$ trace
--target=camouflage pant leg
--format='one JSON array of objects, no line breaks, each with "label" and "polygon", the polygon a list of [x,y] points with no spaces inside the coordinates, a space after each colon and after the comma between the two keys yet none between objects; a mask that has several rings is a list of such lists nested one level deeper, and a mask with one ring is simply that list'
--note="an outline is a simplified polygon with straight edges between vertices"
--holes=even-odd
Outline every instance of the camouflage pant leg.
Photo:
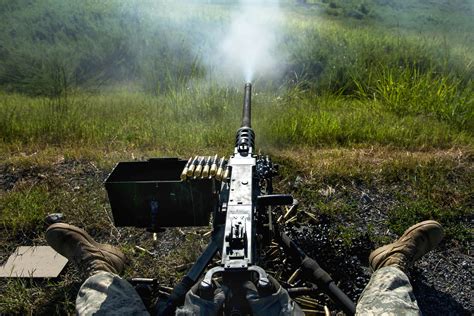
[{"label": "camouflage pant leg", "polygon": [[413,291],[412,287],[406,274],[399,269],[394,267],[384,267],[374,272],[368,284],[361,295],[356,308],[356,315],[421,315]]},{"label": "camouflage pant leg", "polygon": [[82,285],[76,299],[76,311],[78,315],[149,315],[140,297],[133,287],[125,280],[115,274],[108,272],[100,272],[88,278]]}]

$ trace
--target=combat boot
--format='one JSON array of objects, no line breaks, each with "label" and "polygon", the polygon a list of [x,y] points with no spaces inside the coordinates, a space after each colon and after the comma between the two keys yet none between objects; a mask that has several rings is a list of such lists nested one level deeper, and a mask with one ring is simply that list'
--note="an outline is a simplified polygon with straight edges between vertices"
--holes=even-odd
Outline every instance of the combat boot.
[{"label": "combat boot", "polygon": [[435,248],[441,241],[444,235],[441,224],[433,220],[427,220],[414,225],[407,229],[399,239],[392,243],[381,247],[373,251],[369,257],[369,264],[373,271],[388,266],[395,266],[404,271],[409,267],[418,259],[428,252]]},{"label": "combat boot", "polygon": [[101,271],[111,272],[119,275],[123,270],[125,262],[125,257],[121,251],[117,248],[112,246],[98,243],[85,231],[75,226],[63,223],[57,223],[49,226],[46,232],[46,239],[49,245],[57,252],[76,264],[80,269],[90,276]]}]

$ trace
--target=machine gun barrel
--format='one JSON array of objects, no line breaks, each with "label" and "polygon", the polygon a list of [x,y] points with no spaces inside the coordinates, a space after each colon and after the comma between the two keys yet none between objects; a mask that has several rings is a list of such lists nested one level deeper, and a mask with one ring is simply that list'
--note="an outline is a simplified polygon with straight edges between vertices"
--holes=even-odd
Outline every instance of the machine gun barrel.
[{"label": "machine gun barrel", "polygon": [[251,97],[252,87],[251,83],[246,83],[245,86],[244,98],[243,107],[242,119],[242,123],[241,127],[246,127],[250,128],[251,126]]},{"label": "machine gun barrel", "polygon": [[253,149],[255,144],[255,134],[251,127],[251,97],[252,87],[251,83],[246,83],[245,86],[244,99],[242,117],[242,124],[238,131],[236,137],[236,149],[235,153],[238,153],[243,156],[246,156],[253,153]]}]

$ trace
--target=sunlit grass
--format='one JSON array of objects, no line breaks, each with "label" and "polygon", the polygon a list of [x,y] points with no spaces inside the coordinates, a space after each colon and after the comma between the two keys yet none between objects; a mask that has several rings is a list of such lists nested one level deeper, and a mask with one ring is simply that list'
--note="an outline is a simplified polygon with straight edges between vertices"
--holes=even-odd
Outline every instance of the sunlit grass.
[{"label": "sunlit grass", "polygon": [[[127,148],[153,148],[184,151],[210,147],[221,147],[231,142],[240,123],[242,95],[238,89],[220,88],[192,87],[188,89],[180,89],[156,96],[135,92],[111,92],[100,95],[79,93],[64,99],[32,98],[16,95],[4,94],[0,96],[0,131],[2,142],[10,146],[39,144],[89,146]],[[321,96],[309,92],[294,90],[259,91],[256,85],[253,108],[253,125],[257,133],[257,144],[265,146],[313,145],[319,147],[339,145],[368,144],[381,144],[405,147],[446,147],[473,144],[469,120],[473,110],[460,102],[468,96],[458,96],[448,90],[449,95],[431,95],[426,97],[427,102],[423,104],[423,92],[405,95],[407,87],[401,93],[403,97],[415,99],[400,100],[385,90],[376,90],[375,100],[363,101],[343,96]],[[446,104],[447,108],[435,107],[436,102]],[[426,89],[436,89],[436,86],[427,85]]]},{"label": "sunlit grass", "polygon": [[47,212],[49,211],[50,199],[49,194],[45,188],[37,187],[24,188],[24,189],[8,193],[4,196],[0,196],[0,203],[2,210],[0,213],[0,225],[4,231],[11,235],[15,235],[20,232],[35,231],[37,228],[42,226],[43,220]]}]

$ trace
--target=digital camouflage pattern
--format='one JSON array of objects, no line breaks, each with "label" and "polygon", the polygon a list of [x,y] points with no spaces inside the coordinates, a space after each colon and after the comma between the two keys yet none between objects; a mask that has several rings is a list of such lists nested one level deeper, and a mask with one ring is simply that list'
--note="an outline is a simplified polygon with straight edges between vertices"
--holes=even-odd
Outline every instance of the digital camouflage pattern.
[{"label": "digital camouflage pattern", "polygon": [[368,284],[362,293],[356,308],[356,315],[377,315],[381,316],[398,315],[421,315],[410,283],[408,277],[403,271],[396,267],[391,266],[381,268],[374,272]]},{"label": "digital camouflage pattern", "polygon": [[88,278],[83,284],[80,289],[76,299],[76,311],[78,315],[149,315],[140,297],[131,284],[115,274],[108,272],[100,272]]},{"label": "digital camouflage pattern", "polygon": [[[114,274],[109,272],[100,272],[88,278],[80,288],[76,301],[76,310],[78,315],[149,315],[140,297],[133,287],[125,280]],[[372,276],[368,284],[363,292],[356,308],[356,315],[380,315],[384,316],[393,315],[421,315],[408,278],[406,274],[396,267],[390,266],[377,270]],[[183,312],[183,308],[177,311]],[[182,314],[189,315],[189,313],[183,313]],[[187,299],[190,298],[188,294]]]}]

